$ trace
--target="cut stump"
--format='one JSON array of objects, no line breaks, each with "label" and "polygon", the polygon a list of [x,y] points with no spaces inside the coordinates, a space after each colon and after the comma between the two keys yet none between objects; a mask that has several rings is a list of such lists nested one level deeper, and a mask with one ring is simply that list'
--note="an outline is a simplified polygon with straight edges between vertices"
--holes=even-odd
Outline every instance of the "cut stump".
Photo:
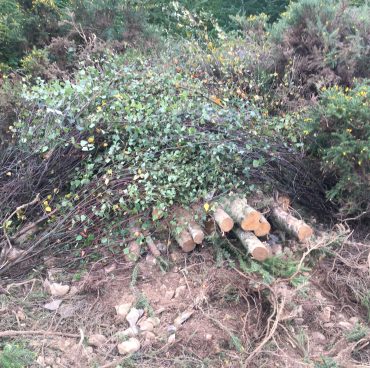
[{"label": "cut stump", "polygon": [[254,230],[254,234],[258,237],[262,237],[267,235],[270,233],[271,227],[270,223],[267,220],[263,215],[261,215],[258,228]]}]

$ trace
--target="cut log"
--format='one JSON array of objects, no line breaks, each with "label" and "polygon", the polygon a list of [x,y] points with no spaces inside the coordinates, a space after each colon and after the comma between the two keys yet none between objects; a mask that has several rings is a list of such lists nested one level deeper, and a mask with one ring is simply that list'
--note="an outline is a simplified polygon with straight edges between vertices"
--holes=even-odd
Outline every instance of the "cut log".
[{"label": "cut log", "polygon": [[303,221],[296,218],[281,208],[277,206],[273,208],[271,214],[271,218],[274,224],[278,227],[286,232],[290,235],[294,237],[301,242],[302,242],[309,238],[313,235],[313,229]]},{"label": "cut log", "polygon": [[271,227],[270,223],[267,220],[263,215],[261,215],[258,228],[254,230],[254,234],[258,237],[262,237],[265,236],[270,233]]},{"label": "cut log", "polygon": [[160,256],[161,254],[153,240],[150,236],[147,236],[146,238],[146,242],[149,250],[152,254],[156,258]]},{"label": "cut log", "polygon": [[265,261],[269,256],[270,252],[268,247],[257,238],[254,234],[250,232],[246,232],[239,228],[234,230],[234,232],[244,247],[253,258],[259,261]]},{"label": "cut log", "polygon": [[220,228],[222,232],[227,232],[231,231],[234,225],[234,222],[232,218],[221,208],[217,208],[214,214],[214,218],[216,222]]},{"label": "cut log", "polygon": [[193,239],[196,244],[201,244],[203,241],[205,236],[203,231],[201,227],[196,223],[194,221],[190,221],[188,224],[188,229]]},{"label": "cut log", "polygon": [[175,235],[175,238],[179,245],[182,249],[185,252],[189,252],[195,249],[196,244],[193,239],[190,233],[186,230],[182,230],[178,235]]},{"label": "cut log", "polygon": [[259,226],[259,221],[262,214],[250,206],[249,206],[245,198],[233,197],[235,198],[226,198],[222,199],[220,203],[225,211],[229,214],[234,221],[240,225],[243,230],[248,231],[252,231],[256,230]]},{"label": "cut log", "polygon": [[190,252],[194,249],[196,244],[201,244],[205,236],[201,226],[196,223],[192,213],[182,208],[180,208],[175,211],[174,218],[177,226],[181,228],[181,231],[178,235],[178,231],[173,231],[176,240],[179,244],[182,249],[186,252]]}]

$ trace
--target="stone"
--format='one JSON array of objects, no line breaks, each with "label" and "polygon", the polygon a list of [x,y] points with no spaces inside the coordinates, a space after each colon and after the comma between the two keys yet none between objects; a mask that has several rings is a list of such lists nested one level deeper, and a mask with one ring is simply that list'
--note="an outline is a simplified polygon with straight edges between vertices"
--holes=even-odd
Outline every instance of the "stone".
[{"label": "stone", "polygon": [[349,322],[353,325],[355,325],[359,323],[359,318],[357,317],[351,317],[349,320]]},{"label": "stone", "polygon": [[126,317],[128,314],[132,305],[131,303],[126,303],[124,304],[116,305],[115,308],[117,316],[118,316],[123,319],[126,318]]},{"label": "stone", "polygon": [[173,290],[169,290],[165,292],[164,299],[168,301],[172,299],[174,297],[175,293],[175,291]]},{"label": "stone", "polygon": [[132,308],[128,314],[127,313],[126,319],[129,324],[129,325],[131,328],[135,328],[138,320],[144,314],[144,310],[142,309],[140,309]]},{"label": "stone", "polygon": [[325,342],[326,340],[326,336],[321,333],[317,331],[316,331],[314,332],[313,332],[311,336],[312,336],[312,339],[316,342]]},{"label": "stone", "polygon": [[140,349],[140,341],[137,339],[132,337],[126,341],[123,342],[117,345],[118,352],[122,355],[126,355],[135,353],[136,352]]},{"label": "stone", "polygon": [[345,321],[340,321],[339,323],[338,321],[338,326],[339,326],[344,329],[347,330],[351,330],[353,327],[352,323]]},{"label": "stone", "polygon": [[168,339],[168,343],[171,344],[173,344],[174,343],[176,339],[176,335],[175,334],[171,334]]},{"label": "stone", "polygon": [[141,331],[153,331],[154,329],[154,325],[150,322],[151,321],[145,320],[139,323],[140,332]]},{"label": "stone", "polygon": [[327,306],[328,307],[324,307],[322,311],[319,315],[320,320],[325,323],[330,322],[331,318],[331,308]]},{"label": "stone", "polygon": [[68,294],[70,288],[69,285],[65,285],[59,284],[56,282],[55,282],[51,284],[49,283],[48,287],[49,291],[52,296],[63,296]]},{"label": "stone", "polygon": [[211,341],[213,337],[213,335],[208,333],[205,335],[205,339],[208,341]]},{"label": "stone", "polygon": [[177,327],[181,326],[181,325],[191,317],[194,312],[193,310],[189,310],[184,312],[180,315],[174,320],[174,325]]},{"label": "stone", "polygon": [[177,298],[184,295],[186,291],[186,289],[187,289],[185,285],[180,285],[182,286],[177,287],[175,293],[175,298]]},{"label": "stone", "polygon": [[117,332],[117,335],[123,337],[133,337],[137,335],[138,334],[138,330],[136,326],[132,327],[134,328],[130,327],[123,331],[119,332]]},{"label": "stone", "polygon": [[56,299],[44,305],[43,308],[44,308],[51,311],[56,311],[59,307],[63,301],[62,299]]},{"label": "stone", "polygon": [[154,328],[155,327],[159,326],[160,322],[160,319],[157,317],[150,317],[145,320],[153,324]]},{"label": "stone", "polygon": [[96,334],[89,336],[88,340],[88,344],[95,347],[99,348],[105,344],[107,340],[105,336],[100,334]]}]

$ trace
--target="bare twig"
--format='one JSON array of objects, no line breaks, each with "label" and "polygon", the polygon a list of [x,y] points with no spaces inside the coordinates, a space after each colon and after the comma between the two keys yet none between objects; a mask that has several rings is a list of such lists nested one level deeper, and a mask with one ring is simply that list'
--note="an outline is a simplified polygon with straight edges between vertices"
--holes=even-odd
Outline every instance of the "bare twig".
[{"label": "bare twig", "polygon": [[79,334],[75,334],[60,332],[54,331],[34,330],[25,331],[19,330],[20,331],[14,330],[9,330],[7,331],[0,331],[0,338],[9,337],[15,337],[27,335],[40,335],[57,336],[61,336],[75,338],[79,338],[80,336]]}]

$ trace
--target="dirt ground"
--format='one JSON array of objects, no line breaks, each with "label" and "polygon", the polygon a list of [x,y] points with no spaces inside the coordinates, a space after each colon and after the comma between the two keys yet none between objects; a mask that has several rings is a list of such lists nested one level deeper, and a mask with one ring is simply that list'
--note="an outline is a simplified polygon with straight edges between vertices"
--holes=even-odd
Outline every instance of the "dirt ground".
[{"label": "dirt ground", "polygon": [[[19,342],[35,352],[35,361],[30,367],[102,367],[269,367],[370,367],[370,340],[367,311],[356,298],[356,293],[369,293],[369,244],[351,242],[342,245],[334,257],[319,256],[311,270],[303,273],[308,281],[294,288],[289,281],[280,279],[269,286],[253,274],[245,274],[228,262],[216,262],[212,245],[207,245],[187,255],[175,249],[166,255],[170,268],[162,270],[156,259],[148,253],[135,265],[112,259],[106,259],[87,265],[84,272],[59,268],[60,259],[53,257],[45,258],[45,270],[41,273],[35,271],[31,278],[17,282],[1,281],[0,297],[0,331],[21,331],[15,336],[3,335],[2,340]],[[141,344],[140,350],[131,356],[120,355],[116,344],[127,339],[120,334],[128,327],[126,319],[118,316],[114,306],[128,303],[144,311],[141,321],[149,317],[157,317],[161,320],[151,333],[142,333],[137,336]],[[71,286],[69,293],[61,297],[52,297],[45,288],[44,279]],[[181,325],[174,326],[174,320],[185,312],[189,313]],[[105,336],[100,344],[92,343],[91,337],[97,334]],[[55,300],[61,301],[59,306],[47,304]]]}]

